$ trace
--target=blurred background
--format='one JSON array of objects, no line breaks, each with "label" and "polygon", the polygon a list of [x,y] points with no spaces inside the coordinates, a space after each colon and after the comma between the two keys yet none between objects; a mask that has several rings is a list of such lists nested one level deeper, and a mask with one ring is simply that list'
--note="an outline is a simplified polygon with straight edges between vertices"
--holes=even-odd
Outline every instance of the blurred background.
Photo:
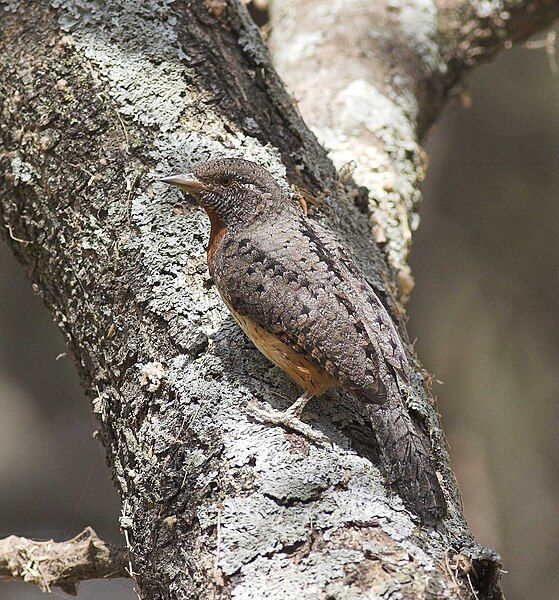
[{"label": "blurred background", "polygon": [[[443,384],[434,385],[454,465],[463,495],[466,515],[477,538],[499,551],[504,559],[504,588],[508,600],[559,599],[559,356],[559,76],[551,69],[544,51],[519,47],[502,54],[495,63],[478,69],[470,80],[471,108],[450,110],[432,132],[427,148],[432,161],[425,187],[421,226],[415,238],[411,261],[417,284],[409,304],[410,334],[425,365]],[[0,535],[18,534],[33,537],[66,539],[91,524],[103,538],[119,542],[118,522],[119,502],[107,475],[103,451],[92,435],[96,425],[69,359],[61,355],[65,350],[61,337],[5,247],[0,249]],[[128,600],[136,597],[129,582],[119,580],[111,582],[88,582],[80,587],[79,600]],[[0,582],[0,598],[7,600],[35,600],[44,597],[30,585]],[[69,598],[61,592],[53,591],[54,597]]]},{"label": "blurred background", "polygon": [[559,75],[551,69],[544,51],[519,47],[503,53],[493,64],[477,69],[470,81],[471,108],[449,111],[433,131],[427,147],[432,164],[424,188],[422,222],[416,234],[410,260],[417,284],[409,302],[410,333],[423,364],[444,384],[434,386],[468,520],[479,541],[500,551],[504,562],[504,588],[507,600],[558,599],[559,593],[559,447],[557,440],[559,421]]}]

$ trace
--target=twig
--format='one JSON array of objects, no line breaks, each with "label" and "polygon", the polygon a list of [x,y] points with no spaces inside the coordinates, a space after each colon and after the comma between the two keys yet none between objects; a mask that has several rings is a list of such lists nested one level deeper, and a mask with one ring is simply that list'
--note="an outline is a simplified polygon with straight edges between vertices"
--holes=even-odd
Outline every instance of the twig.
[{"label": "twig", "polygon": [[77,536],[67,541],[57,542],[52,540],[38,541],[16,536],[10,536],[0,541],[0,580],[20,580],[37,585],[44,592],[50,592],[53,587],[59,587],[68,594],[76,595],[78,585],[81,581],[103,578],[120,578],[127,577],[125,553],[124,549],[107,543],[100,539],[92,528],[88,527]]},{"label": "twig", "polygon": [[[130,137],[124,121],[118,110],[112,105],[109,100],[109,106],[115,113],[118,119],[123,131],[125,138],[125,150],[128,151],[130,144]],[[95,95],[103,102],[107,99],[104,94],[99,93]]]},{"label": "twig", "polygon": [[526,42],[525,47],[529,49],[544,49],[546,53],[550,69],[553,74],[557,75],[559,71],[556,54],[556,44],[557,34],[555,30],[551,30],[544,39]]},{"label": "twig", "polygon": [[217,503],[217,518],[216,549],[216,553],[213,572],[214,576],[214,581],[218,586],[223,587],[224,583],[223,576],[219,567],[219,563],[221,550],[221,517],[222,511],[224,507],[222,503]]},{"label": "twig", "polygon": [[13,232],[11,224],[7,224],[5,225],[12,240],[19,242],[25,245],[26,245],[32,242],[31,241],[22,239],[15,236]]},{"label": "twig", "polygon": [[217,527],[216,554],[214,566],[215,572],[219,568],[219,564],[221,545],[221,514],[223,506],[222,504],[217,504]]},{"label": "twig", "polygon": [[475,599],[475,600],[479,600],[479,596],[472,583],[472,581],[469,573],[466,574],[466,575],[469,585],[471,591]]},{"label": "twig", "polygon": [[133,568],[131,558],[131,546],[129,538],[128,529],[128,523],[129,517],[127,516],[128,502],[129,501],[125,500],[123,505],[122,512],[120,520],[121,526],[125,539],[126,544],[127,560],[127,564],[125,569],[129,577],[134,578],[135,574]]},{"label": "twig", "polygon": [[114,110],[123,130],[125,137],[126,145],[126,149],[128,149],[130,145],[130,139],[129,134],[124,121],[121,116],[118,110]]}]

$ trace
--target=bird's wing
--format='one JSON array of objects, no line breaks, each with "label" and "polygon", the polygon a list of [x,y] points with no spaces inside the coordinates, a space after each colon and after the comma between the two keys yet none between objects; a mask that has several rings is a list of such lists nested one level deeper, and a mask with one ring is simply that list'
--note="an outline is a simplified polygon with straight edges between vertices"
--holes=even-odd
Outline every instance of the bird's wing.
[{"label": "bird's wing", "polygon": [[366,406],[380,450],[380,461],[391,485],[402,497],[407,507],[428,523],[438,522],[446,513],[446,504],[431,455],[430,438],[419,421],[406,409],[406,391],[402,389],[411,371],[398,334],[386,310],[374,292],[365,281],[337,241],[324,230],[302,218],[298,220],[284,221],[227,236],[215,255],[214,272],[215,282],[226,301],[235,311],[251,319],[306,357],[323,367],[345,387],[357,396],[369,402]]},{"label": "bird's wing", "polygon": [[215,256],[214,273],[216,284],[228,303],[238,313],[252,319],[305,356],[323,367],[345,387],[359,392],[370,400],[383,401],[388,381],[394,383],[393,372],[398,372],[405,381],[408,370],[406,358],[398,335],[386,310],[374,292],[361,276],[341,245],[322,228],[302,217],[289,221],[258,226],[226,238]]},{"label": "bird's wing", "polygon": [[378,296],[359,271],[343,246],[328,231],[317,225],[313,226],[307,221],[302,225],[308,233],[311,243],[322,256],[335,258],[335,267],[339,272],[339,279],[343,281],[344,302],[349,303],[366,331],[368,338],[380,357],[407,382],[410,369],[400,336],[396,329],[390,316]]}]

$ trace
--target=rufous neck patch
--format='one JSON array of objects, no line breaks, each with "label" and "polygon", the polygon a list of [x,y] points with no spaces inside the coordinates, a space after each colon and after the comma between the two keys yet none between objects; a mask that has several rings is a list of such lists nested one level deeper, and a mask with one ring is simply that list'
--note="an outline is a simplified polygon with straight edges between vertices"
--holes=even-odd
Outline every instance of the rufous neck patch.
[{"label": "rufous neck patch", "polygon": [[207,262],[210,275],[213,275],[213,257],[220,243],[227,231],[227,228],[224,223],[219,217],[215,211],[209,208],[205,208],[206,211],[209,217],[211,226],[210,237],[207,249]]}]

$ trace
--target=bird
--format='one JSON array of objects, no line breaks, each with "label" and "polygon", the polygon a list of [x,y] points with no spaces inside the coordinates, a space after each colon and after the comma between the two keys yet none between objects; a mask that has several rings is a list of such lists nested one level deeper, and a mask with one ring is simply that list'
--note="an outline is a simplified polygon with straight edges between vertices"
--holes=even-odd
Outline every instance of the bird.
[{"label": "bird", "polygon": [[298,399],[285,411],[251,406],[250,413],[264,423],[283,426],[317,442],[328,441],[327,437],[302,420],[301,416],[308,401],[334,388],[343,388],[364,404],[380,449],[380,459],[390,487],[399,494],[407,508],[425,523],[432,525],[442,520],[447,512],[445,497],[436,471],[429,435],[407,407],[407,399],[413,397],[412,370],[400,336],[387,309],[337,238],[306,213],[289,192],[284,190],[266,168],[254,162],[238,158],[219,158],[197,163],[190,173],[167,176],[160,181],[180,188],[190,203],[204,208],[212,225],[206,254],[209,272],[222,299],[235,320],[258,349],[289,376],[303,390]]}]

